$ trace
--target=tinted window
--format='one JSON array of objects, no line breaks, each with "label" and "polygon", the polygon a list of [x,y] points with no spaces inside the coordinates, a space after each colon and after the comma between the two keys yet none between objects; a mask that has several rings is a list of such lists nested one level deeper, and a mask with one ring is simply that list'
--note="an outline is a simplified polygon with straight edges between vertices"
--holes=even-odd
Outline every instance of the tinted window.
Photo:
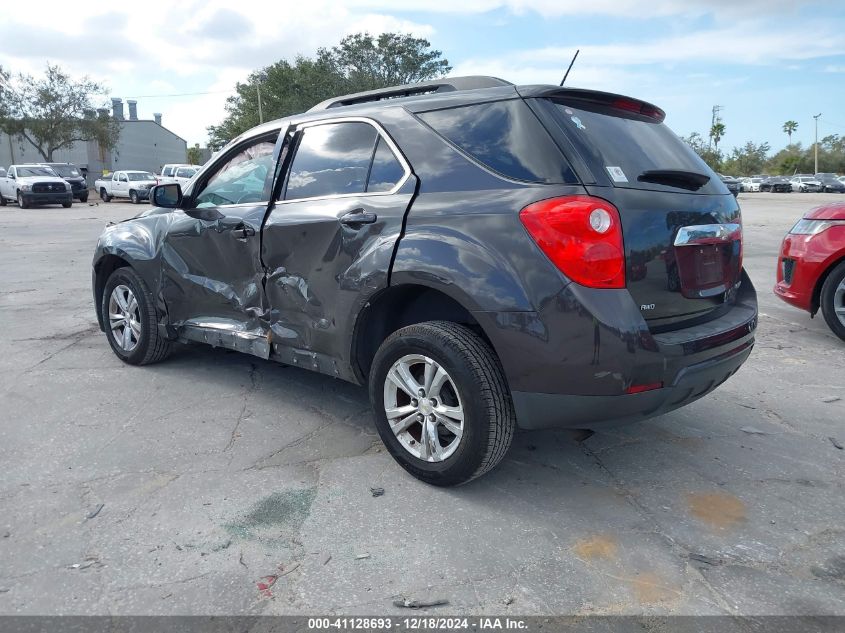
[{"label": "tinted window", "polygon": [[62,177],[79,177],[80,175],[79,170],[75,166],[69,165],[54,165],[50,167],[52,167],[54,171]]},{"label": "tinted window", "polygon": [[576,183],[577,179],[557,146],[533,113],[522,100],[505,101],[479,104],[423,113],[418,115],[436,131],[489,168],[505,176],[523,181],[549,183]]},{"label": "tinted window", "polygon": [[57,177],[56,172],[51,167],[43,166],[32,167],[26,166],[28,167],[18,167],[16,170],[18,177],[29,177],[46,176]]},{"label": "tinted window", "polygon": [[172,167],[165,167],[162,171],[161,175],[164,176],[171,176],[173,171]]},{"label": "tinted window", "polygon": [[596,109],[555,102],[552,110],[559,126],[594,172],[601,173],[618,187],[665,190],[667,185],[638,181],[638,175],[650,170],[681,170],[711,175],[711,180],[696,193],[720,193],[724,190],[716,176],[689,146],[664,124],[651,119],[630,116],[624,112],[596,106]]},{"label": "tinted window", "polygon": [[196,202],[196,207],[205,207],[267,201],[269,197],[265,195],[265,185],[267,178],[273,167],[273,152],[275,141],[265,140],[257,142],[241,150],[217,169],[206,183]]},{"label": "tinted window", "polygon": [[197,170],[189,168],[179,168],[176,172],[176,177],[185,178],[191,178],[195,174]]},{"label": "tinted window", "polygon": [[396,157],[388,144],[383,138],[379,137],[377,147],[374,156],[367,187],[367,193],[389,191],[393,189],[405,175],[404,169],[399,161]]},{"label": "tinted window", "polygon": [[312,126],[304,130],[291,167],[285,196],[287,200],[342,194],[364,193],[366,185],[368,172],[377,136],[374,126],[361,122],[350,122]]}]

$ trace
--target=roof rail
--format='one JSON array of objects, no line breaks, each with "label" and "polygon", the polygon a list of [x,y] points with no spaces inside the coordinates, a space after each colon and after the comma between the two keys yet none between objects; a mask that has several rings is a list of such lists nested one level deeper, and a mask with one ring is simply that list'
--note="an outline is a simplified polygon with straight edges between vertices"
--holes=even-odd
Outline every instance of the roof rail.
[{"label": "roof rail", "polygon": [[467,76],[463,77],[448,77],[440,79],[355,93],[332,98],[319,103],[308,110],[310,112],[370,102],[375,102],[388,99],[421,95],[433,93],[507,86],[513,85],[512,83],[495,77],[485,76]]}]

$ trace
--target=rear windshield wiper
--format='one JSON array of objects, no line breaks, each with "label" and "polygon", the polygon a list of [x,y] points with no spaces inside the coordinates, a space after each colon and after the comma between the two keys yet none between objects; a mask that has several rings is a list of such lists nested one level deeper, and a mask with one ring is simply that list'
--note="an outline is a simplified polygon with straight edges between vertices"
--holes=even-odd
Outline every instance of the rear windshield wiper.
[{"label": "rear windshield wiper", "polygon": [[697,190],[709,182],[710,176],[700,173],[683,170],[659,169],[645,171],[638,176],[638,181],[665,185],[693,191]]}]

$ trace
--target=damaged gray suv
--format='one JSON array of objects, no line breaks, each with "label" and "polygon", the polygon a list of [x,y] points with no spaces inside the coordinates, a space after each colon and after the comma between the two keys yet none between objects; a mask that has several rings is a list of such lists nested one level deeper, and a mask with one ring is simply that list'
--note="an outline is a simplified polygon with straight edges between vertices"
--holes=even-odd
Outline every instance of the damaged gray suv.
[{"label": "damaged gray suv", "polygon": [[660,415],[706,395],[738,370],[752,350],[757,316],[756,294],[742,267],[742,225],[738,203],[718,177],[662,123],[665,113],[649,103],[613,94],[551,86],[518,86],[487,76],[448,79],[345,96],[319,104],[306,113],[264,124],[233,140],[183,189],[174,182],[154,188],[151,209],[105,229],[96,247],[92,285],[99,322],[115,354],[126,363],[142,365],[164,360],[174,343],[204,342],[368,386],[378,431],[391,455],[414,476],[436,485],[457,485],[489,471],[505,456],[515,428],[596,428]]}]

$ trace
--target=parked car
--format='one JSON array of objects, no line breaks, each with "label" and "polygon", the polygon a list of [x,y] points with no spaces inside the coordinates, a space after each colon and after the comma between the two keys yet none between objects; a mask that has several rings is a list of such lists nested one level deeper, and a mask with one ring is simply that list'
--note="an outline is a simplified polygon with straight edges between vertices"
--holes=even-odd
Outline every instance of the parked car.
[{"label": "parked car", "polygon": [[827,193],[845,193],[845,183],[841,182],[834,174],[817,174],[816,177],[820,184],[820,191]]},{"label": "parked car", "polygon": [[780,176],[775,176],[767,179],[760,183],[760,192],[770,192],[791,193],[793,189],[791,182],[787,178]]},{"label": "parked car", "polygon": [[210,343],[368,386],[377,428],[392,456],[414,476],[438,486],[462,483],[493,469],[507,451],[515,426],[597,428],[661,414],[703,397],[735,373],[751,353],[757,320],[756,290],[742,268],[742,226],[739,206],[718,176],[665,125],[662,109],[631,97],[556,86],[520,86],[486,76],[424,82],[331,99],[302,114],[264,124],[234,139],[183,188],[176,182],[154,187],[152,209],[103,230],[93,258],[93,289],[98,320],[114,353],[127,364],[142,365],[163,360],[177,340]]},{"label": "parked car", "polygon": [[790,180],[793,190],[803,193],[812,192],[818,192],[822,190],[822,183],[813,176],[806,176],[796,175]]},{"label": "parked car", "polygon": [[719,174],[719,176],[730,192],[736,197],[740,193],[741,189],[741,184],[740,180],[732,176],[730,176]]},{"label": "parked car", "polygon": [[89,192],[86,177],[76,165],[68,163],[41,163],[50,167],[62,178],[71,185],[71,190],[74,198],[79,199],[80,202],[87,202]]},{"label": "parked car", "polygon": [[166,176],[162,175],[157,178],[157,184],[163,184],[169,182],[177,182],[184,188],[190,180],[201,168],[201,166],[189,165],[183,165],[181,166],[175,166],[170,172],[172,176]]},{"label": "parked car", "polygon": [[[189,180],[192,176],[186,176],[187,172],[185,170],[192,170],[196,173],[203,166],[187,164],[165,164],[162,168],[159,180],[162,182],[171,182],[175,181],[183,184]],[[182,169],[183,171],[181,177],[177,172]],[[180,178],[184,180],[173,180],[171,179]]]},{"label": "parked car", "polygon": [[157,182],[156,177],[150,172],[135,170],[120,170],[112,173],[110,177],[96,180],[94,187],[104,202],[109,202],[116,197],[129,198],[134,204],[149,198],[151,187],[155,186]]},{"label": "parked car", "polygon": [[742,180],[742,192],[760,192],[760,185],[764,179],[760,177],[747,177]]},{"label": "parked car", "polygon": [[72,206],[73,196],[70,185],[55,172],[51,167],[38,164],[22,164],[20,165],[11,165],[0,180],[0,206],[5,206],[9,201],[18,203],[19,207],[23,209],[38,205],[51,204],[60,204],[67,209]]},{"label": "parked car", "polygon": [[833,203],[814,208],[798,221],[783,240],[777,270],[777,282],[774,289],[775,294],[785,301],[814,315],[820,308],[828,326],[836,335],[845,341],[845,203]]}]

